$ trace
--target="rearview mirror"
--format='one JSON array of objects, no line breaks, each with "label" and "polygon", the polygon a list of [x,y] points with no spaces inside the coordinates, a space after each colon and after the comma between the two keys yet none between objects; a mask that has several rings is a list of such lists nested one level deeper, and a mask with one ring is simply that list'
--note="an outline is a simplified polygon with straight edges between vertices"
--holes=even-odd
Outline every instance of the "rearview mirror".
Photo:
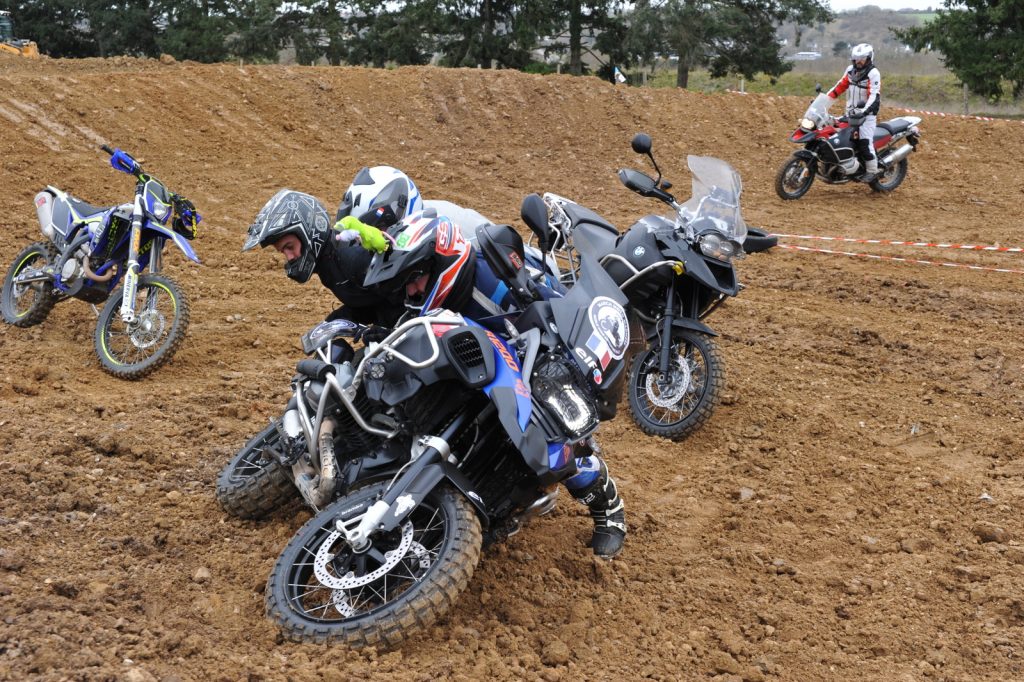
[{"label": "rearview mirror", "polygon": [[816,83],[815,88],[815,92],[819,94],[822,92],[822,87],[820,83]]},{"label": "rearview mirror", "polygon": [[633,151],[639,154],[649,154],[652,146],[652,141],[649,135],[641,132],[636,134],[632,139],[631,144]]},{"label": "rearview mirror", "polygon": [[542,198],[537,193],[531,193],[524,198],[521,208],[521,217],[530,230],[537,236],[539,245],[543,252],[548,252],[553,244],[553,234],[548,222],[548,214],[547,207]]}]

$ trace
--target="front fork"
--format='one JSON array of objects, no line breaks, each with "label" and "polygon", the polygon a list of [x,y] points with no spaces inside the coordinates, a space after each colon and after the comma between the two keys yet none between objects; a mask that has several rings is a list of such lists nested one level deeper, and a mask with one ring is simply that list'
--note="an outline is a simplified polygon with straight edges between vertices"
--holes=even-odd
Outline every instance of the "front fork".
[{"label": "front fork", "polygon": [[140,194],[136,192],[133,208],[129,246],[129,252],[126,266],[120,316],[124,324],[132,324],[136,323],[135,304],[135,295],[137,290],[139,267],[139,255],[141,240],[143,214],[142,201]]},{"label": "front fork", "polygon": [[[128,258],[127,260],[120,314],[122,321],[127,325],[135,324],[138,320],[135,303],[140,268],[139,261],[144,214],[141,195],[136,194],[133,208]],[[159,273],[161,264],[161,252],[162,240],[158,238],[153,240],[149,262],[150,270],[154,273]],[[152,299],[152,293],[148,302],[148,306]]]},{"label": "front fork", "polygon": [[665,314],[661,321],[662,325],[662,334],[661,345],[659,351],[659,382],[667,382],[669,368],[672,333],[672,327],[674,319],[674,299],[675,279],[673,278],[667,289],[665,308]]}]

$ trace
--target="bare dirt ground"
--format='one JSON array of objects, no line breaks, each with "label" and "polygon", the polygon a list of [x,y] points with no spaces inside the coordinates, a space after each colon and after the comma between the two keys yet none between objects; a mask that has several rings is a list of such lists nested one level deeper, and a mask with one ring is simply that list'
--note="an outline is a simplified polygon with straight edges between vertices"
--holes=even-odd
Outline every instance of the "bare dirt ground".
[{"label": "bare dirt ground", "polygon": [[[5,269],[24,244],[41,239],[31,198],[50,183],[99,206],[130,198],[130,180],[110,168],[98,144],[127,148],[203,212],[199,267],[170,253],[166,270],[184,285],[193,305],[190,334],[171,364],[142,382],[121,382],[102,373],[92,352],[93,311],[79,300],[62,304],[37,328],[0,330],[0,679],[221,680],[251,679],[526,680],[1007,680],[1024,678],[1024,456],[1020,437],[1024,383],[1024,276],[778,250],[739,263],[746,290],[713,316],[729,368],[726,400],[708,426],[680,445],[644,437],[624,413],[602,428],[602,441],[627,503],[631,533],[622,558],[598,565],[584,546],[590,519],[570,501],[486,555],[450,617],[396,652],[352,651],[282,642],[263,614],[263,586],[277,554],[308,514],[292,508],[261,524],[228,519],[214,500],[214,479],[223,462],[282,407],[303,332],[334,307],[328,291],[287,281],[275,253],[239,253],[245,229],[265,201],[281,186],[312,192],[332,208],[361,164],[389,163],[407,170],[427,197],[450,199],[514,225],[526,193],[549,190],[579,200],[624,228],[658,206],[623,189],[613,171],[643,163],[628,147],[633,132],[649,131],[663,169],[686,195],[685,153],[722,156],[743,174],[746,220],[777,232],[1020,246],[1024,124],[928,118],[905,185],[886,197],[861,186],[815,187],[801,201],[782,203],[771,189],[775,171],[792,150],[786,138],[809,100],[616,88],[597,80],[467,70],[209,66],[128,59],[36,62],[0,59],[0,261]],[[1021,254],[850,245],[851,250],[1024,270]]]}]

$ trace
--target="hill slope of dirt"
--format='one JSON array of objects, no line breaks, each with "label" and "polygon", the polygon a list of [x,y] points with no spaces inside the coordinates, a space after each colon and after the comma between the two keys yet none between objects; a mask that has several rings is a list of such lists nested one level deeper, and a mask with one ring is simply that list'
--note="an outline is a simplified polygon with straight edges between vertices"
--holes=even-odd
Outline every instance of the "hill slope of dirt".
[{"label": "hill slope of dirt", "polygon": [[[261,524],[228,519],[214,500],[214,479],[224,461],[282,407],[303,332],[334,307],[329,292],[288,281],[274,253],[239,253],[245,229],[266,200],[281,186],[315,193],[332,208],[360,165],[388,163],[406,169],[427,197],[450,199],[515,225],[523,195],[547,190],[579,200],[622,227],[658,207],[622,189],[613,172],[644,163],[628,149],[634,131],[650,132],[662,168],[686,195],[686,153],[722,156],[742,173],[747,222],[785,233],[1017,246],[1024,242],[1018,209],[1024,198],[1024,124],[929,118],[906,184],[890,196],[874,195],[863,186],[815,187],[799,202],[782,203],[771,188],[775,171],[791,151],[786,139],[806,100],[616,88],[597,80],[469,70],[203,66],[128,59],[30,62],[0,59],[0,259],[5,269],[24,244],[40,239],[31,198],[50,183],[99,206],[130,198],[130,180],[112,170],[96,146],[105,142],[129,150],[203,212],[199,267],[170,254],[166,271],[184,284],[192,302],[192,327],[174,362],[141,383],[120,382],[101,372],[91,350],[95,316],[86,303],[68,301],[35,329],[0,328],[0,679],[440,679],[1003,680],[1024,678],[1024,457],[1020,444],[1024,351],[1023,276],[775,249],[738,264],[747,289],[708,320],[720,333],[729,373],[726,400],[708,426],[680,445],[647,438],[634,428],[626,410],[600,433],[626,501],[631,533],[622,558],[597,565],[584,546],[590,519],[570,501],[487,554],[449,618],[396,652],[361,652],[283,643],[263,614],[263,586],[279,551],[308,514],[292,508]],[[1024,270],[1020,254],[849,245],[874,253]]]}]

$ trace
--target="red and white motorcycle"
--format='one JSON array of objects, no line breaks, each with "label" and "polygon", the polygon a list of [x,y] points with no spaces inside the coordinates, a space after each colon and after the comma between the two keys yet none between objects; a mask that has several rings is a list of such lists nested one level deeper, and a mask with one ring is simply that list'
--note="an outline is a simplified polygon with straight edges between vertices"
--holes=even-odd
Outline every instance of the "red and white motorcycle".
[{"label": "red and white motorcycle", "polygon": [[[816,176],[828,184],[841,184],[852,181],[862,181],[865,177],[864,163],[856,154],[855,136],[859,130],[858,121],[847,116],[833,117],[828,110],[834,100],[824,93],[819,92],[790,138],[791,142],[804,145],[802,149],[794,153],[778,171],[775,183],[776,192],[784,200],[796,200],[808,192]],[[893,191],[903,182],[908,170],[908,157],[920,141],[919,116],[905,116],[878,123],[874,135],[873,143],[878,159],[879,175],[868,183],[873,190],[883,192]]]}]

